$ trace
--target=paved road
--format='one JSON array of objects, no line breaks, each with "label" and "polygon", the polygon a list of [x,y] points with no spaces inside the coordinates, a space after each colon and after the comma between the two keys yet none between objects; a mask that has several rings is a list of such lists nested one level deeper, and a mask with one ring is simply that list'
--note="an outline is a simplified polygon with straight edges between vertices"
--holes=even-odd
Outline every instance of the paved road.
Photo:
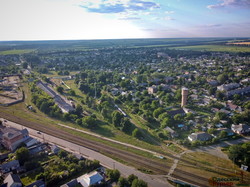
[{"label": "paved road", "polygon": [[[154,187],[164,187],[173,186],[167,182],[166,177],[167,176],[161,175],[151,175],[145,174],[139,171],[132,167],[127,166],[116,161],[110,158],[95,151],[78,145],[52,136],[48,135],[44,133],[39,133],[38,135],[37,131],[29,128],[24,127],[21,125],[9,121],[4,123],[4,125],[6,125],[14,127],[18,129],[22,129],[25,128],[29,131],[30,135],[35,137],[41,141],[43,141],[56,144],[61,147],[62,147],[66,150],[73,152],[79,153],[84,156],[84,157],[92,160],[95,159],[100,161],[101,165],[105,166],[105,167],[118,169],[121,173],[123,175],[127,177],[128,175],[133,174],[137,175],[138,177],[148,183],[149,186]],[[2,120],[3,121],[4,120],[0,118],[0,120]]]},{"label": "paved road", "polygon": [[241,143],[248,142],[250,141],[250,137],[248,136],[249,137],[244,137],[239,139],[226,141],[213,145],[209,146],[201,146],[193,150],[194,151],[205,152],[210,154],[219,157],[226,159],[228,159],[228,157],[225,153],[224,154],[221,150],[222,147],[226,147],[232,145],[238,144]]}]

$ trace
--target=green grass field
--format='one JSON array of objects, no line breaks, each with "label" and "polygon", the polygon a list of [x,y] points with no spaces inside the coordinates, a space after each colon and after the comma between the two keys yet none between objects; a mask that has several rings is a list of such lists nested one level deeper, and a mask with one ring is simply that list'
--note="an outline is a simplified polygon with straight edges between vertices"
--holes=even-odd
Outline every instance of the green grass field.
[{"label": "green grass field", "polygon": [[193,46],[189,46],[177,47],[173,47],[169,49],[185,50],[202,51],[207,51],[224,52],[250,52],[250,47],[233,46],[217,45],[197,45]]},{"label": "green grass field", "polygon": [[7,55],[22,54],[29,53],[35,51],[35,49],[25,49],[23,50],[12,50],[0,51],[0,55]]}]

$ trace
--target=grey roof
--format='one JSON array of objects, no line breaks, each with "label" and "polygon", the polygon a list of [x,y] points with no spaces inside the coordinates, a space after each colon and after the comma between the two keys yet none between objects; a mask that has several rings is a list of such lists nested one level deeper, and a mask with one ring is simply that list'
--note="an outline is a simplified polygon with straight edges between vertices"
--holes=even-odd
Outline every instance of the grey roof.
[{"label": "grey roof", "polygon": [[209,134],[204,132],[199,132],[195,133],[191,133],[193,134],[189,135],[189,139],[190,138],[194,141],[198,140],[201,141],[205,141],[210,139],[213,137]]},{"label": "grey roof", "polygon": [[45,187],[45,182],[43,180],[39,180],[37,181],[36,181],[33,183],[26,186],[24,187],[36,187],[34,186],[39,187]]},{"label": "grey roof", "polygon": [[12,160],[12,161],[5,163],[0,166],[2,170],[4,170],[8,168],[10,168],[17,165],[20,165],[18,160]]},{"label": "grey roof", "polygon": [[103,178],[97,171],[93,171],[95,172],[92,172],[88,174],[86,174],[82,176],[77,179],[78,182],[85,187],[87,187],[91,185],[95,184],[103,180]]},{"label": "grey roof", "polygon": [[240,88],[240,84],[236,83],[232,83],[228,84],[224,84],[220,86],[217,87],[217,89],[223,91],[227,91],[238,88],[239,86]]},{"label": "grey roof", "polygon": [[232,130],[235,131],[242,132],[246,131],[250,131],[250,126],[249,126],[245,124],[241,124],[237,125],[232,125]]},{"label": "grey roof", "polygon": [[239,94],[244,95],[250,93],[250,86],[246,87],[245,87],[241,89],[232,90],[227,92],[226,95],[228,97],[233,96],[231,95]]},{"label": "grey roof", "polygon": [[[22,183],[18,175],[12,174],[10,174],[5,178],[4,183],[7,183],[7,187],[9,187],[14,183],[19,183],[20,185],[18,186],[22,186]],[[17,185],[16,187],[18,187]]]},{"label": "grey roof", "polygon": [[167,111],[168,114],[173,117],[174,116],[178,114],[184,115],[185,113],[185,112],[181,107],[181,109],[169,111]]},{"label": "grey roof", "polygon": [[61,187],[75,187],[78,183],[76,179],[74,179],[69,182],[60,186]]},{"label": "grey roof", "polygon": [[223,131],[227,132],[228,135],[231,135],[235,133],[230,129],[226,128],[217,128],[219,129],[215,129],[217,130],[216,134],[218,135],[221,131]]},{"label": "grey roof", "polygon": [[16,137],[22,134],[23,135],[27,135],[29,134],[27,130],[28,129],[24,129],[20,131],[21,130],[16,129],[11,127],[11,128],[9,127],[5,127],[7,128],[2,129],[3,134],[4,132],[3,137],[5,137],[9,139],[15,138]]}]

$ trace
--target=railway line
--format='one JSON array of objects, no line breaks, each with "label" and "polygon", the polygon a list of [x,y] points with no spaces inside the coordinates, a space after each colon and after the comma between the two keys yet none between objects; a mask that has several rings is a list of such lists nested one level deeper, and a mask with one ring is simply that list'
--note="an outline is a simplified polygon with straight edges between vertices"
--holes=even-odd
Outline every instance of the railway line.
[{"label": "railway line", "polygon": [[[19,124],[53,136],[59,138],[63,139],[68,141],[93,150],[106,154],[111,155],[115,157],[137,166],[140,168],[150,169],[156,174],[167,175],[168,171],[169,171],[170,167],[167,163],[158,162],[151,159],[146,158],[140,155],[116,148],[97,141],[91,140],[83,137],[77,136],[72,136],[72,134],[61,129],[57,128],[53,126],[45,126],[39,123],[35,122],[29,121],[25,119],[0,111],[0,117]],[[183,171],[177,169],[172,176],[176,178],[199,186],[206,186],[208,179]],[[169,156],[175,159],[175,156]]]}]

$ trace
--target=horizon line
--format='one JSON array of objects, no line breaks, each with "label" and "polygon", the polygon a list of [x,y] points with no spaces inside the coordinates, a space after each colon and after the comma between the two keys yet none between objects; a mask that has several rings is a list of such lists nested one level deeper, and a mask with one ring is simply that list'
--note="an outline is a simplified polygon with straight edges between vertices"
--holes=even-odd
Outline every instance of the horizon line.
[{"label": "horizon line", "polygon": [[243,39],[250,39],[250,36],[240,37],[235,37],[231,36],[233,37],[175,37],[167,38],[163,37],[155,38],[112,38],[94,39],[95,38],[91,39],[42,39],[20,40],[0,40],[0,42],[31,42],[48,41],[82,41],[105,40],[132,40],[149,39],[200,39],[204,38],[204,39],[221,38],[226,38]]}]

